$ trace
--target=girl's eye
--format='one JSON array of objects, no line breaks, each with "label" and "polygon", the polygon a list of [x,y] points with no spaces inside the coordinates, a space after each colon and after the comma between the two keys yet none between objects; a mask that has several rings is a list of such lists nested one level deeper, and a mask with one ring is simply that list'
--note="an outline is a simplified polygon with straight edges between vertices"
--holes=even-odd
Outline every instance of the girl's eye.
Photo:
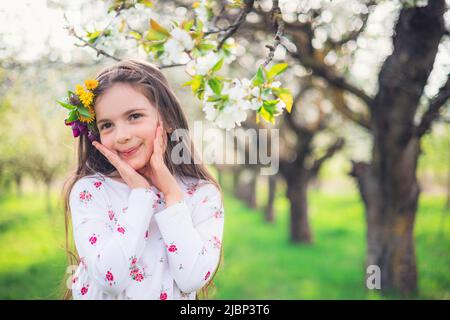
[{"label": "girl's eye", "polygon": [[103,125],[100,127],[100,131],[101,130],[105,129],[105,126],[110,124],[111,123],[107,123]]},{"label": "girl's eye", "polygon": [[[130,118],[136,119],[142,117],[142,114],[137,113],[133,113],[135,114],[130,115]],[[106,123],[100,127],[100,130],[106,129],[110,127],[105,127],[106,125],[110,125],[110,123]],[[138,117],[135,117],[136,116]]]},{"label": "girl's eye", "polygon": [[[142,114],[136,113],[131,115],[130,116],[130,117],[137,116],[138,116],[139,119],[140,116],[141,118]],[[137,118],[134,118],[134,119],[138,119]]]}]

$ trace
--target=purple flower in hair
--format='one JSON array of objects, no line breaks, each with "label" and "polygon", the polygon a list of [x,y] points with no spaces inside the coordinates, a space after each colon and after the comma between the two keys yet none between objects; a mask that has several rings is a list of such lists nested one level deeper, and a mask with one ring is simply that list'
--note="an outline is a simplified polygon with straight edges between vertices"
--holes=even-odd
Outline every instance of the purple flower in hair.
[{"label": "purple flower in hair", "polygon": [[70,125],[72,128],[72,132],[74,137],[77,137],[87,132],[87,126],[83,123],[78,120],[68,123],[66,120],[65,123],[66,125]]},{"label": "purple flower in hair", "polygon": [[99,140],[98,139],[98,134],[89,130],[87,135],[89,140],[91,141],[91,142]]}]

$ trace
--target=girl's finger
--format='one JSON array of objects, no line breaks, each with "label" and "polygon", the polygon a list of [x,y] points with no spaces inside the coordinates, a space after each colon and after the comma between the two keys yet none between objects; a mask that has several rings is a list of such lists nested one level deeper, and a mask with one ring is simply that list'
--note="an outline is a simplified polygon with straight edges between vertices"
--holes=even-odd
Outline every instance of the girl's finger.
[{"label": "girl's finger", "polygon": [[119,173],[123,172],[123,164],[121,160],[118,156],[103,145],[97,142],[92,143],[108,160],[119,172]]}]

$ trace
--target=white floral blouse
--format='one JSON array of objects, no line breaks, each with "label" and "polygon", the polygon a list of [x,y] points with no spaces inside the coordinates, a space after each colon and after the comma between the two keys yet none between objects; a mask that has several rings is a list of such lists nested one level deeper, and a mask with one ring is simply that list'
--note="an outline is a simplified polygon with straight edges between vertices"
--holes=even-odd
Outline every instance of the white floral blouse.
[{"label": "white floral blouse", "polygon": [[224,225],[224,210],[220,192],[213,184],[207,181],[190,177],[177,180],[184,193],[183,200],[166,208],[163,195],[157,188],[131,188],[127,185],[99,173],[82,178],[74,184],[70,194],[70,204],[75,244],[80,259],[80,263],[71,280],[73,299],[196,299],[196,294],[207,282],[218,266]]}]

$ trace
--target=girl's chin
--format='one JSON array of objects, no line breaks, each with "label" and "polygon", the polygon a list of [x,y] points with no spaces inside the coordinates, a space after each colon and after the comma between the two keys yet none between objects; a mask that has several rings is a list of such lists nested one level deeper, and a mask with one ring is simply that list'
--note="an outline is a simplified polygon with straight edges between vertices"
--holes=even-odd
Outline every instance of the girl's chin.
[{"label": "girl's chin", "polygon": [[131,159],[127,161],[126,161],[134,170],[140,173],[142,173],[146,171],[147,167],[145,162],[141,160],[137,159]]}]

